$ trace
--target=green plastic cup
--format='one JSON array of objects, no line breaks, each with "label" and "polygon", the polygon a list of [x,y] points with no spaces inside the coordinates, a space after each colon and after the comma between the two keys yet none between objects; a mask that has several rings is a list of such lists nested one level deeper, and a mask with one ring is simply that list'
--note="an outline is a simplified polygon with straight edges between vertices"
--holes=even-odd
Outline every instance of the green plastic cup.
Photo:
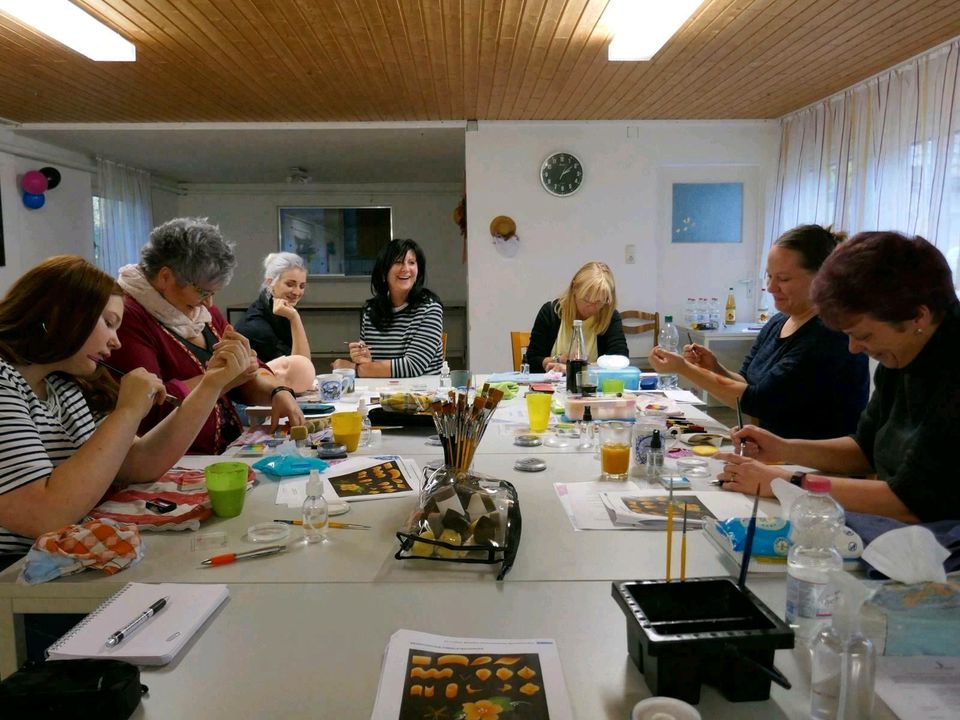
[{"label": "green plastic cup", "polygon": [[605,378],[602,380],[601,391],[605,394],[613,394],[622,393],[624,390],[624,380],[615,378]]},{"label": "green plastic cup", "polygon": [[214,514],[223,518],[235,517],[241,514],[245,499],[248,473],[249,467],[243,462],[219,462],[207,466],[204,470],[207,491]]}]

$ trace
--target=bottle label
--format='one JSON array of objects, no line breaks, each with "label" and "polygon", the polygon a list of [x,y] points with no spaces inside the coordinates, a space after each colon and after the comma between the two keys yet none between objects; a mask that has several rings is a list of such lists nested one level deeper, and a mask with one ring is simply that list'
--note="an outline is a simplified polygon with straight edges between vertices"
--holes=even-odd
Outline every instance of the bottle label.
[{"label": "bottle label", "polygon": [[837,598],[837,591],[830,587],[826,578],[821,582],[800,579],[789,573],[787,577],[786,610],[785,615],[788,623],[795,623],[801,620],[830,620]]},{"label": "bottle label", "polygon": [[736,312],[735,308],[730,308],[728,307],[725,312],[725,324],[730,325],[734,324],[736,321]]}]

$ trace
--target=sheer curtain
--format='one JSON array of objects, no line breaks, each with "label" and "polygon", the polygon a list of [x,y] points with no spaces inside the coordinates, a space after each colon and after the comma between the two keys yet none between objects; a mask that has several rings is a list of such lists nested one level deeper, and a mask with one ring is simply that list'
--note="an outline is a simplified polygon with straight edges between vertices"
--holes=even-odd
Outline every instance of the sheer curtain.
[{"label": "sheer curtain", "polygon": [[953,269],[955,280],[960,283],[960,77],[958,73],[960,38],[825,100],[783,118],[778,174],[769,245],[780,233],[799,224],[815,222],[852,233],[864,230],[894,230],[927,238],[944,253]]},{"label": "sheer curtain", "polygon": [[96,255],[98,266],[115,278],[120,267],[138,260],[140,248],[144,245],[152,228],[151,178],[149,173],[98,157],[98,196],[95,200],[95,217]]}]

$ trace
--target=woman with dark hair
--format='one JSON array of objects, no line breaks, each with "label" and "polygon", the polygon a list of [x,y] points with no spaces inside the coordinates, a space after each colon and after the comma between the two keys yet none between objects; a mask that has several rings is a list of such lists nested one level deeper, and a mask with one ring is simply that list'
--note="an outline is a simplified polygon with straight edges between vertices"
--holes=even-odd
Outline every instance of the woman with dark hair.
[{"label": "woman with dark hair", "polygon": [[821,267],[844,236],[817,225],[803,225],[784,233],[769,251],[767,262],[767,287],[779,312],[765,324],[737,374],[725,368],[707,348],[697,344],[686,345],[682,356],[655,347],[650,356],[650,363],[658,372],[679,374],[712,394],[732,408],[739,398],[744,414],[758,418],[761,427],[784,437],[815,439],[834,437],[854,431],[869,394],[869,374],[867,357],[848,353],[845,335],[824,325],[811,299],[811,287]]},{"label": "woman with dark hair", "polygon": [[[230,280],[237,263],[231,245],[225,241],[217,227],[197,218],[177,218],[154,228],[146,245],[142,248],[140,263],[121,267],[118,282],[125,293],[126,318],[118,333],[122,345],[111,364],[125,371],[143,367],[163,379],[167,393],[181,399],[187,398],[201,381],[218,344],[225,340],[238,340],[248,353],[246,372],[231,383],[210,414],[189,451],[201,454],[219,454],[242,432],[242,423],[232,401],[272,406],[272,430],[284,416],[294,425],[303,424],[303,415],[290,388],[282,383],[266,366],[258,362],[246,338],[229,326],[212,299]],[[169,406],[153,408],[141,424],[142,432],[154,427],[170,412]]]},{"label": "woman with dark hair", "polygon": [[619,312],[616,308],[617,301],[614,277],[609,267],[603,262],[588,262],[579,269],[559,298],[547,302],[540,309],[532,327],[527,356],[530,366],[538,372],[542,369],[548,371],[566,372],[567,354],[571,344],[574,319],[582,320],[589,362],[595,362],[600,355],[628,355],[628,348]]},{"label": "woman with dark hair", "polygon": [[[150,409],[162,403],[167,393],[159,377],[141,368],[131,370],[117,383],[97,365],[119,349],[118,330],[124,315],[123,292],[113,279],[78,256],[54,256],[20,277],[0,303],[0,450],[0,568],[27,552],[35,537],[79,520],[98,502],[112,482],[151,482],[173,466],[188,448],[223,390],[247,366],[244,346],[236,340],[221,342],[194,392],[158,426],[139,438],[137,426]],[[68,302],[36,302],[53,288]]]},{"label": "woman with dark hair", "polygon": [[734,442],[746,442],[746,456],[723,455],[725,489],[770,495],[770,481],[778,476],[802,485],[806,474],[768,466],[764,462],[783,461],[817,469],[828,474],[859,475],[876,474],[876,480],[833,477],[831,494],[846,510],[882,515],[909,522],[960,518],[960,483],[956,482],[955,449],[960,446],[960,376],[957,372],[957,359],[960,355],[960,310],[950,269],[943,255],[925,239],[892,232],[863,232],[841,244],[820,270],[813,288],[813,298],[825,323],[847,334],[850,352],[863,352],[878,361],[873,394],[853,435],[821,440],[787,440],[750,425],[734,433]]},{"label": "woman with dark hair", "polygon": [[360,340],[349,344],[351,360],[339,359],[332,364],[334,369],[355,368],[358,377],[412,377],[439,373],[442,365],[443,308],[439,298],[426,287],[426,259],[420,246],[411,239],[393,239],[379,252],[371,276],[372,298],[367,301],[363,311]]}]

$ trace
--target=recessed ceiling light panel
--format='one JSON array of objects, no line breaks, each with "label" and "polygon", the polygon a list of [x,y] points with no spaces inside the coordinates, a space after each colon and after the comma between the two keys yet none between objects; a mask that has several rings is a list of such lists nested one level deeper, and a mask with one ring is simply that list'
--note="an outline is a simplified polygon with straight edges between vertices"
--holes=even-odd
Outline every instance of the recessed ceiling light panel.
[{"label": "recessed ceiling light panel", "polygon": [[0,0],[0,11],[12,17],[95,61],[136,61],[136,48],[132,43],[98,20],[67,0]]}]

